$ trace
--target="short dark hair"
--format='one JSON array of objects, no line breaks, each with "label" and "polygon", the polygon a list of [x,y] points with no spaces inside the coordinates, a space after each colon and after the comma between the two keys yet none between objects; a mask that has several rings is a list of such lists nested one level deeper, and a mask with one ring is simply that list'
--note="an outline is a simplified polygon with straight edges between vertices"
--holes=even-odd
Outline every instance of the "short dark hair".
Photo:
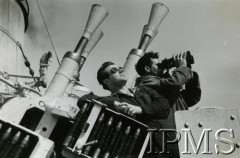
[{"label": "short dark hair", "polygon": [[150,51],[152,52],[145,53],[138,61],[135,68],[136,68],[137,73],[141,76],[145,75],[146,74],[145,67],[145,66],[149,66],[150,67],[152,63],[151,59],[158,59],[158,57],[159,57],[157,52],[156,52]]},{"label": "short dark hair", "polygon": [[104,89],[109,90],[109,89],[105,83],[104,84],[103,80],[108,78],[109,76],[109,74],[103,71],[109,66],[112,65],[114,65],[114,63],[109,61],[105,62],[104,62],[99,69],[97,73],[97,79],[100,85],[101,84],[102,85]]}]

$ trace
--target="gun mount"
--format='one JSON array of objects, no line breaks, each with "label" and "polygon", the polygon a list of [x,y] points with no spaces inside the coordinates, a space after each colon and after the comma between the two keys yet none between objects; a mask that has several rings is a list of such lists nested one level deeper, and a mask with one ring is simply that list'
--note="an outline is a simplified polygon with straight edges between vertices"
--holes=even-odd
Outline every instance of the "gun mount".
[{"label": "gun mount", "polygon": [[[147,130],[147,126],[126,116],[108,109],[104,104],[93,100],[84,105],[80,109],[77,105],[77,101],[79,97],[72,93],[73,88],[76,84],[79,85],[79,73],[87,58],[91,51],[104,34],[98,27],[109,13],[101,6],[96,4],[92,7],[86,27],[81,38],[73,52],[67,52],[64,57],[60,66],[47,89],[45,94],[39,93],[30,87],[22,85],[23,92],[26,89],[38,94],[40,96],[31,95],[25,98],[25,95],[15,96],[8,102],[5,102],[0,111],[0,134],[1,156],[18,158],[23,157],[39,158],[48,157],[61,157],[60,155],[67,157],[98,157],[104,154],[104,158],[111,157],[114,155],[119,157],[123,155],[138,157],[142,157],[147,146],[149,137]],[[18,88],[14,84],[1,76],[1,81],[10,86],[16,89]],[[45,86],[47,84],[46,75],[47,68],[44,67],[44,72],[38,79],[43,78]],[[39,65],[42,66],[48,66],[49,52],[42,57],[48,56],[45,65]],[[135,142],[134,148],[130,146],[130,141]],[[114,146],[116,140],[118,143]],[[107,133],[103,130],[107,129]],[[107,148],[110,144],[111,148]],[[132,150],[127,150],[129,148]]]}]

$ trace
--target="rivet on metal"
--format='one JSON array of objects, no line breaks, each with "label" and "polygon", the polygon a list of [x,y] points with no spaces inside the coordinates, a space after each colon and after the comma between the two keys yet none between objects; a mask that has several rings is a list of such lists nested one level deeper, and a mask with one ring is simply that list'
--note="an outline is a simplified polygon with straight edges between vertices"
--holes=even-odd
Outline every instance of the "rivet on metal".
[{"label": "rivet on metal", "polygon": [[231,120],[235,120],[235,116],[233,115],[231,115],[230,118]]},{"label": "rivet on metal", "polygon": [[239,148],[240,148],[240,143],[236,143],[236,147]]},{"label": "rivet on metal", "polygon": [[184,125],[185,128],[188,128],[189,126],[188,122],[187,124],[186,122]]}]

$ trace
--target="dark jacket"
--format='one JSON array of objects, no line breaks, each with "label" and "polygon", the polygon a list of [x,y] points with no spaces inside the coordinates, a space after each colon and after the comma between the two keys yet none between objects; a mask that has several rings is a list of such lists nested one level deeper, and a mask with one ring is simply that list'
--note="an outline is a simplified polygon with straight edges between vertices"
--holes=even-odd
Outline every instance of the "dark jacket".
[{"label": "dark jacket", "polygon": [[[183,66],[174,70],[170,76],[166,78],[161,78],[156,76],[150,75],[143,76],[137,79],[137,86],[140,86],[145,85],[145,81],[150,79],[155,82],[155,85],[149,86],[151,88],[155,90],[160,94],[167,97],[171,106],[172,106],[177,110],[186,110],[190,107],[196,104],[200,101],[201,95],[201,91],[199,78],[198,74],[187,67]],[[182,89],[184,85],[185,85],[185,89]]]},{"label": "dark jacket", "polygon": [[101,97],[91,94],[85,95],[78,100],[78,105],[82,105],[85,101],[87,99],[95,99],[102,102],[103,103],[107,104],[109,108],[115,111],[123,113],[123,109],[118,107],[114,105],[114,101],[122,102],[126,102],[133,105],[141,107],[143,111],[142,114],[137,117],[138,120],[146,124],[147,124],[152,121],[150,120],[156,119],[160,119],[167,118],[169,114],[170,110],[170,106],[167,98],[159,94],[154,90],[148,87],[144,86],[140,86],[133,89],[130,89],[131,92],[133,92],[134,96],[130,96],[125,94],[119,93],[118,92],[111,95],[112,96]]},{"label": "dark jacket", "polygon": [[133,105],[139,106],[142,108],[143,112],[136,118],[140,121],[147,124],[149,120],[157,119],[162,119],[168,117],[170,110],[170,106],[168,101],[166,97],[164,97],[156,92],[156,91],[148,87],[144,86],[140,86],[133,89],[130,89],[130,90],[134,95],[133,97],[125,94],[119,93],[115,93],[111,96],[115,101],[122,102],[126,102]]},{"label": "dark jacket", "polygon": [[[142,77],[137,80],[137,84],[140,86],[145,85],[145,81],[150,79],[156,84],[148,87],[150,87],[155,90],[160,94],[167,97],[169,101],[171,107],[169,116],[167,118],[159,120],[160,123],[163,129],[176,129],[175,118],[174,113],[179,110],[188,110],[188,108],[194,105],[200,101],[201,95],[201,90],[200,85],[199,78],[198,74],[187,67],[180,67],[176,69],[175,69],[169,77],[165,78],[160,78],[156,76],[150,76],[152,75],[144,76]],[[170,152],[171,150],[177,155],[174,157],[178,157],[177,152],[178,154],[178,147],[174,144],[170,146]],[[168,138],[170,140],[174,140],[175,138],[175,134],[173,133],[169,133]],[[184,85],[185,85],[185,89],[182,89]]]},{"label": "dark jacket", "polygon": [[[163,124],[162,121],[168,118],[170,114],[170,105],[166,97],[164,97],[158,93],[154,90],[145,86],[138,86],[135,91],[134,94],[134,98],[126,95],[125,94],[117,93],[111,96],[117,101],[122,102],[127,102],[130,104],[136,105],[137,106],[141,106],[143,110],[143,114],[139,115],[136,119],[144,123],[149,126],[150,129],[166,129]],[[144,158],[166,158],[164,157],[178,158],[179,153],[177,144],[170,144],[172,145],[168,145],[168,151],[172,154],[161,155],[163,154],[156,154],[150,155],[146,154],[145,153]],[[158,152],[162,151],[162,134],[160,131],[156,131],[158,132],[155,132],[155,151]],[[169,140],[174,140],[175,133],[171,133],[167,136]]]},{"label": "dark jacket", "polygon": [[[188,110],[188,108],[198,103],[201,97],[201,90],[200,85],[199,78],[198,74],[187,67],[180,67],[176,69],[175,69],[169,77],[165,78],[160,78],[156,76],[150,76],[150,75],[139,78],[137,84],[138,82],[139,86],[145,85],[145,81],[150,79],[156,83],[155,85],[149,86],[151,88],[155,90],[160,94],[167,97],[169,101],[171,107],[170,110],[170,114],[167,119],[162,120],[162,125],[166,128],[172,128],[176,130],[174,113],[179,110]],[[185,84],[185,88],[183,90],[182,88]]]}]

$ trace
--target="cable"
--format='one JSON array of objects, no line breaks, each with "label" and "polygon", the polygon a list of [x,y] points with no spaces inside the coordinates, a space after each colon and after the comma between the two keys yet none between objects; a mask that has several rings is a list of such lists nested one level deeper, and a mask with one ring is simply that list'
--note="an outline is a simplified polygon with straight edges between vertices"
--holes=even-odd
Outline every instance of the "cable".
[{"label": "cable", "polygon": [[27,14],[29,17],[30,10],[28,2],[28,0],[24,0],[26,1],[27,9]]},{"label": "cable", "polygon": [[[20,42],[17,41],[10,33],[10,32],[1,26],[0,27],[0,31],[1,31],[11,39],[13,40],[11,41],[14,41],[19,48],[25,61],[25,66],[28,67],[30,75],[32,76],[35,83],[37,82],[35,78],[34,77],[34,72],[31,67],[30,63],[27,58],[24,52],[20,43]],[[39,92],[40,92],[40,91],[39,87],[37,87]]]},{"label": "cable", "polygon": [[60,66],[60,62],[59,59],[57,55],[57,53],[55,49],[54,45],[49,32],[47,26],[43,15],[39,4],[38,1],[39,0],[36,0],[36,2],[40,11],[41,15],[42,18],[46,29],[50,40],[54,51],[56,57],[59,64]]}]

